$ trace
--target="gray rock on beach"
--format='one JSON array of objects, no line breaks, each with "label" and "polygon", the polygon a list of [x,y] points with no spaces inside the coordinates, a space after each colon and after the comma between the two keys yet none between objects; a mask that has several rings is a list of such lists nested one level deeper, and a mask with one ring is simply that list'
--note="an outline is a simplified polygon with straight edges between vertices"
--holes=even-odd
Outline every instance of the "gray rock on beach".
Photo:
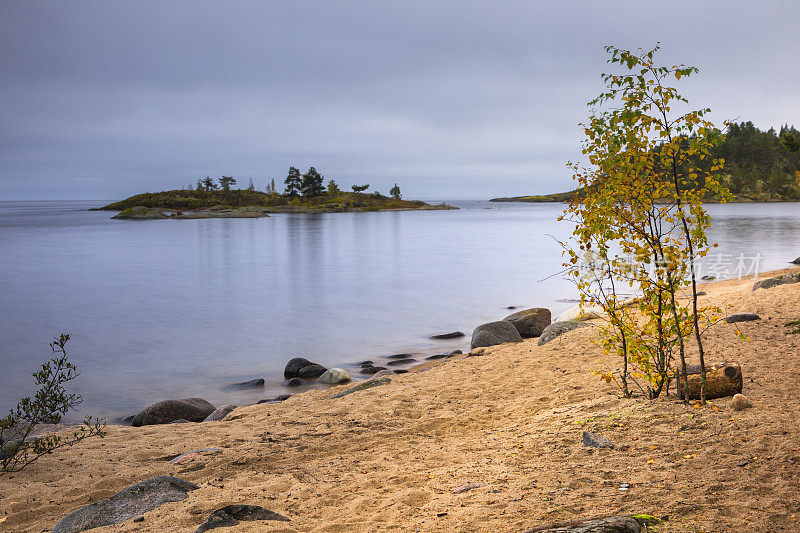
[{"label": "gray rock on beach", "polygon": [[779,285],[796,283],[800,282],[800,272],[795,272],[797,273],[786,274],[773,278],[766,279],[755,282],[752,290],[754,291],[760,288],[766,289],[774,287]]},{"label": "gray rock on beach", "polygon": [[301,386],[305,385],[306,383],[304,380],[298,377],[293,377],[284,382],[284,386],[290,387],[294,387]]},{"label": "gray rock on beach", "polygon": [[792,262],[793,264],[800,265],[800,257],[797,258],[793,261]]},{"label": "gray rock on beach", "polygon": [[236,405],[225,405],[218,408],[204,419],[203,422],[214,421],[221,421],[236,408],[239,407]]},{"label": "gray rock on beach", "polygon": [[733,323],[751,321],[760,320],[760,315],[753,313],[737,313],[727,316],[724,320],[728,323]]},{"label": "gray rock on beach", "polygon": [[336,384],[351,381],[351,377],[349,373],[345,370],[340,368],[330,368],[320,375],[317,381],[321,383],[332,384]]},{"label": "gray rock on beach", "polygon": [[582,435],[582,441],[584,446],[587,447],[604,448],[613,449],[614,445],[611,440],[607,438],[593,433],[588,431],[584,431]]},{"label": "gray rock on beach", "polygon": [[502,320],[479,325],[473,332],[471,343],[471,348],[491,346],[511,342],[522,342],[522,338],[514,325],[508,321]]},{"label": "gray rock on beach", "polygon": [[538,345],[543,345],[553,340],[559,336],[569,331],[588,326],[587,324],[581,321],[559,321],[547,326],[543,331],[538,341]]},{"label": "gray rock on beach", "polygon": [[750,399],[746,396],[740,393],[738,393],[733,396],[731,403],[731,408],[736,411],[741,411],[748,408],[751,408],[753,405]]},{"label": "gray rock on beach", "polygon": [[137,427],[148,425],[164,424],[183,419],[193,422],[201,422],[213,412],[215,411],[215,407],[208,402],[200,398],[182,398],[184,399],[166,400],[150,405],[134,416],[131,425]]},{"label": "gray rock on beach", "polygon": [[53,529],[53,533],[75,533],[107,525],[118,524],[156,508],[164,503],[182,501],[188,497],[188,492],[198,489],[197,485],[175,477],[165,475],[150,478],[130,486],[108,498],[80,508],[70,513],[60,520]]},{"label": "gray rock on beach", "polygon": [[331,397],[333,399],[341,398],[350,394],[390,383],[391,379],[387,377],[382,377],[378,378],[375,378],[362,382]]},{"label": "gray rock on beach", "polygon": [[208,517],[208,519],[195,530],[195,533],[202,533],[212,529],[237,525],[240,521],[269,520],[289,522],[289,518],[259,506],[251,505],[230,505],[216,510]]},{"label": "gray rock on beach", "polygon": [[541,335],[542,331],[551,323],[551,313],[549,309],[543,308],[531,308],[508,315],[504,320],[512,323],[519,333],[524,338],[537,337]]}]

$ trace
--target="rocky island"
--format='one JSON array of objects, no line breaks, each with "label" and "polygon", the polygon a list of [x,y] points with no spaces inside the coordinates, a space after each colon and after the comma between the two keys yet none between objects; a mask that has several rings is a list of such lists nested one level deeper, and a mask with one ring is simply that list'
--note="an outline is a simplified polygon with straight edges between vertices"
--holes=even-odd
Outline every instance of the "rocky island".
[{"label": "rocky island", "polygon": [[252,190],[173,190],[160,192],[140,194],[99,208],[99,210],[120,211],[113,218],[118,219],[139,220],[172,218],[183,219],[210,218],[252,218],[269,216],[270,213],[311,213],[404,210],[444,210],[457,208],[445,204],[431,205],[421,201],[412,201],[384,196],[378,193],[371,193],[338,191],[332,194],[328,192],[310,198],[297,195],[273,194]]}]

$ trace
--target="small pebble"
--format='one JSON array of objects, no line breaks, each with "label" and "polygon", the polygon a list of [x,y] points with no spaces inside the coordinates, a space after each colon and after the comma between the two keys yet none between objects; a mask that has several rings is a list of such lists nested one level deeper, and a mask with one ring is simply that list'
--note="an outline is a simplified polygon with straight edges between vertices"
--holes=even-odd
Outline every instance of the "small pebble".
[{"label": "small pebble", "polygon": [[137,523],[139,522],[143,522],[144,520],[144,516],[140,515],[135,517],[134,516],[133,522]]},{"label": "small pebble", "polygon": [[740,393],[734,395],[731,403],[731,407],[736,411],[741,411],[747,408],[751,408],[753,405],[748,397]]}]

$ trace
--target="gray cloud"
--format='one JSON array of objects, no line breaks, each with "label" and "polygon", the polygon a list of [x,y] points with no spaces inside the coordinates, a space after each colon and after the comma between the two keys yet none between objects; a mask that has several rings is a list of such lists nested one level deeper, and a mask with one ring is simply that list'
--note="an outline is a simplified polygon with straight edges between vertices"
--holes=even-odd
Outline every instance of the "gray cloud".
[{"label": "gray cloud", "polygon": [[200,176],[234,173],[263,187],[269,177],[281,178],[289,165],[314,166],[341,183],[368,182],[384,191],[397,180],[408,197],[505,195],[562,190],[571,184],[564,163],[579,156],[580,122],[586,115],[585,102],[601,91],[600,74],[606,67],[603,44],[634,48],[663,42],[662,61],[699,65],[702,74],[681,87],[696,106],[712,106],[716,120],[739,117],[765,127],[799,120],[800,44],[795,35],[800,8],[796,2],[558,2],[189,2],[20,2],[3,4],[0,32],[0,199],[45,198],[114,198],[142,191],[182,186]]}]

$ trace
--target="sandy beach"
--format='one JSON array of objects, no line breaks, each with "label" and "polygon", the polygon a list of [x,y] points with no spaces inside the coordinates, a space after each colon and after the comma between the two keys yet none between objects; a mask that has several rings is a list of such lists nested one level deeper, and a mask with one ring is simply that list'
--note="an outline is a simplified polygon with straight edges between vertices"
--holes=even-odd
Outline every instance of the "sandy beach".
[{"label": "sandy beach", "polygon": [[[356,531],[520,531],[557,521],[625,513],[645,513],[666,518],[658,532],[796,531],[800,507],[800,335],[788,333],[785,323],[800,318],[800,283],[752,291],[753,278],[707,283],[703,302],[720,306],[726,313],[757,312],[762,320],[737,324],[720,323],[707,332],[707,361],[740,361],[746,394],[755,406],[734,412],[727,397],[702,408],[684,405],[673,396],[656,400],[619,398],[615,387],[597,379],[591,371],[617,365],[615,360],[604,364],[594,328],[576,329],[541,347],[535,339],[480,350],[481,355],[448,359],[435,366],[392,377],[389,384],[331,400],[331,396],[352,384],[301,393],[279,404],[262,404],[238,408],[223,421],[141,427],[109,426],[107,438],[89,440],[43,458],[20,472],[0,478],[0,531],[48,532],[67,513],[149,477],[168,474],[200,485],[185,501],[166,504],[144,514],[144,520],[99,528],[93,531],[194,531],[214,509],[230,504],[257,504],[288,517],[290,522],[246,521],[223,531],[347,532]],[[615,449],[584,448],[580,438],[585,429],[612,439]],[[221,448],[219,452],[172,465],[170,458],[201,448]],[[738,339],[734,327],[738,326],[751,340]]]}]

